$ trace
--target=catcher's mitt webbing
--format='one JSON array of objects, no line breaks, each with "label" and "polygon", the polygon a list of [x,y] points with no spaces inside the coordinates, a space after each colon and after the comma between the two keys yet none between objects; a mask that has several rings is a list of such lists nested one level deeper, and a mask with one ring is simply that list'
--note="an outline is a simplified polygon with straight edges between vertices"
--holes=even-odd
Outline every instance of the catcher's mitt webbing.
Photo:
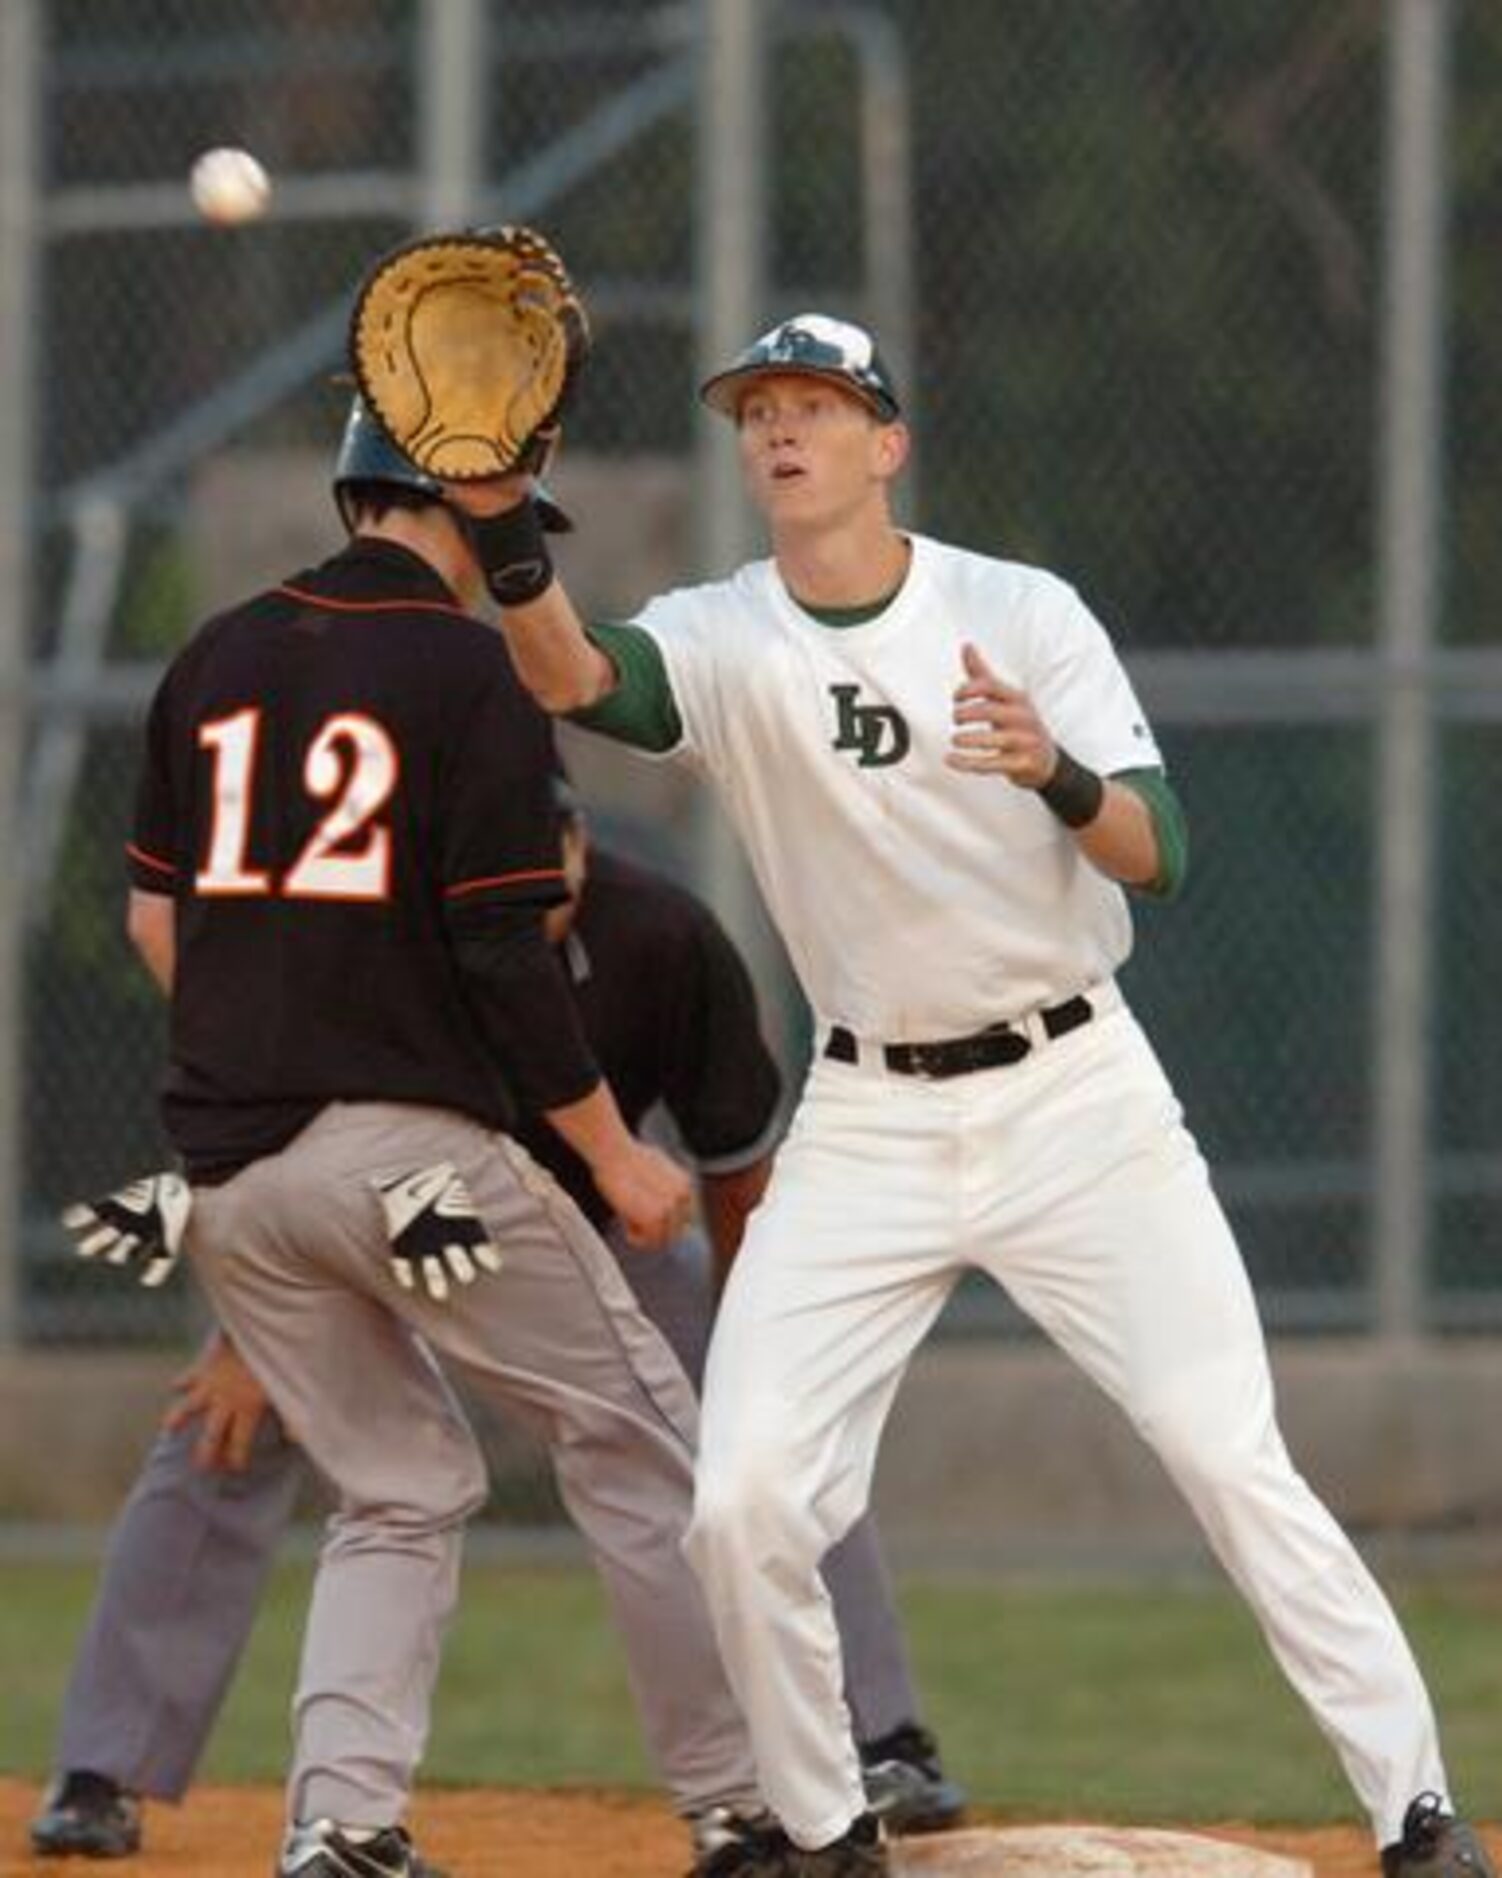
[{"label": "catcher's mitt webbing", "polygon": [[588,349],[588,318],[558,255],[543,237],[523,226],[505,226],[468,234],[421,238],[393,250],[375,264],[358,294],[350,327],[350,364],[366,402],[397,446],[423,471],[447,481],[469,481],[540,466],[555,438],[562,404]]}]

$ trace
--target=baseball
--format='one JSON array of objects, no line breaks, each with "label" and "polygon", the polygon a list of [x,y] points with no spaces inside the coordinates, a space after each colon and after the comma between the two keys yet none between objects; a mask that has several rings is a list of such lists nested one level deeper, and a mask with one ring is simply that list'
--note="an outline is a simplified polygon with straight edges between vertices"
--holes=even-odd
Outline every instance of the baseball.
[{"label": "baseball", "polygon": [[198,212],[209,222],[225,227],[252,221],[263,213],[270,199],[271,184],[263,165],[244,148],[219,147],[203,152],[193,164],[189,179],[190,194]]}]

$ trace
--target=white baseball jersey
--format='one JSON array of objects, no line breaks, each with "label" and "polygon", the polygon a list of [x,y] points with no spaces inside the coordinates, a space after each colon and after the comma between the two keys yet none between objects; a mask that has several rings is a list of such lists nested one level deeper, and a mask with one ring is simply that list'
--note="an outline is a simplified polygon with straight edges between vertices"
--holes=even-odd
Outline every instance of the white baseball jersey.
[{"label": "white baseball jersey", "polygon": [[[1156,1451],[1258,1617],[1279,1662],[1340,1755],[1386,1846],[1416,1792],[1447,1790],[1425,1685],[1391,1610],[1336,1523],[1299,1476],[1282,1441],[1251,1285],[1171,1086],[1120,998],[1096,997],[1091,1019],[1008,1064],[936,1081],[898,1072],[879,1051],[815,1052],[796,1113],[723,1294],[706,1369],[694,1519],[683,1546],[706,1589],[726,1670],[749,1725],[764,1797],[799,1846],[832,1843],[866,1807],[821,1562],[866,1506],[882,1427],[909,1359],[967,1266],[986,1271],[1123,1410]],[[823,626],[796,607],[771,563],[654,604],[639,622],[660,644],[685,733],[679,749],[719,784],[817,1015],[873,1042],[941,1040],[1065,999],[1113,973],[1131,946],[1126,902],[1032,790],[946,766],[965,641],[1033,701],[1046,726],[1075,757],[1103,773],[1156,764],[1157,752],[1106,635],[1068,586],[1050,575],[919,540],[901,593],[864,626]]]},{"label": "white baseball jersey", "polygon": [[916,537],[905,585],[880,616],[862,626],[823,626],[793,602],[772,560],[749,564],[727,580],[665,594],[636,620],[661,646],[685,735],[676,751],[716,781],[816,1017],[876,1040],[905,1041],[958,1036],[1061,1000],[1112,974],[1131,949],[1131,926],[1124,893],[1083,858],[1074,839],[1037,795],[995,774],[964,774],[945,764],[954,732],[953,693],[964,677],[960,647],[972,641],[1002,679],[1028,693],[1051,734],[1079,760],[1104,773],[1161,764],[1154,739],[1106,634],[1071,587],[1051,574]]}]

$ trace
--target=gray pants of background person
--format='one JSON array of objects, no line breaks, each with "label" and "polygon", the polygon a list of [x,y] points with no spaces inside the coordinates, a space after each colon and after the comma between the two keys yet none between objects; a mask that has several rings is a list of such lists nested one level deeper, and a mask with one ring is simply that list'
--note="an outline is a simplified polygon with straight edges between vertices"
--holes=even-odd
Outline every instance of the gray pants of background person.
[{"label": "gray pants of background person", "polygon": [[[191,1461],[196,1428],[160,1433],[112,1532],[89,1620],[76,1655],[62,1710],[56,1765],[101,1773],[131,1791],[175,1801],[187,1791],[245,1645],[276,1553],[308,1473],[301,1451],[268,1415],[258,1432],[249,1469],[241,1476],[205,1471]],[[873,1740],[918,1717],[917,1700],[873,1519],[868,1513],[828,1556],[823,1566],[841,1636],[847,1689],[859,1739]],[[706,1244],[692,1232],[665,1253],[635,1253],[613,1235],[609,1242],[643,1309],[661,1331],[698,1389],[712,1322],[713,1295]],[[650,1662],[659,1620],[654,1606],[639,1655]]]},{"label": "gray pants of background person", "polygon": [[[628,1674],[649,1746],[680,1811],[755,1796],[754,1765],[681,1544],[691,1502],[696,1403],[679,1363],[637,1304],[609,1250],[558,1187],[510,1139],[440,1110],[365,1103],[331,1105],[282,1152],[257,1161],[223,1186],[197,1190],[186,1244],[216,1315],[268,1392],[283,1424],[336,1495],[309,1608],[295,1699],[289,1817],[379,1827],[401,1819],[426,1738],[443,1633],[456,1595],[463,1528],[487,1492],[482,1452],[434,1357],[477,1399],[519,1418],[548,1446],[562,1498],[592,1551],[627,1655]],[[371,1174],[451,1161],[467,1185],[506,1266],[440,1303],[394,1284]]]}]

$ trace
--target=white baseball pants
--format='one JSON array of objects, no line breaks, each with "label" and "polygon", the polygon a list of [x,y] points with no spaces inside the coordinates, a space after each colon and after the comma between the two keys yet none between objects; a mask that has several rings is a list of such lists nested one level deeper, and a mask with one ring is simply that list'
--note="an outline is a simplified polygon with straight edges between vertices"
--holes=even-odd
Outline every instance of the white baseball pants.
[{"label": "white baseball pants", "polygon": [[881,1428],[908,1360],[966,1267],[981,1267],[1127,1414],[1185,1495],[1222,1563],[1249,1602],[1280,1665],[1334,1745],[1382,1843],[1399,1837],[1404,1807],[1421,1790],[1448,1792],[1426,1688],[1391,1609],[1344,1534],[1292,1465],[1277,1426],[1263,1335],[1239,1253],[1170,1086],[1136,1021],[1119,1005],[1015,1065],[934,1082],[893,1075],[866,1049],[858,1066],[818,1059],[721,1304],[706,1373],[694,1520],[685,1546],[705,1588],[729,1675],[749,1722],[764,1793],[795,1841],[817,1847],[840,1835],[864,1803],[841,1692],[838,1643],[817,1562],[866,1506]]}]

